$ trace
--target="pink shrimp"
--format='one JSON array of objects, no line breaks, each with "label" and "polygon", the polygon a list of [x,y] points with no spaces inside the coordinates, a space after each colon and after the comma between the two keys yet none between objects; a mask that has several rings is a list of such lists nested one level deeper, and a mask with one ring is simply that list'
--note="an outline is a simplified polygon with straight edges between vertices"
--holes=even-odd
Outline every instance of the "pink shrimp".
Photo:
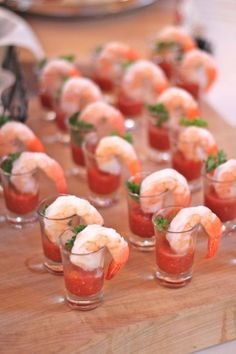
[{"label": "pink shrimp", "polygon": [[95,259],[92,253],[90,258],[86,257],[80,257],[79,254],[94,252],[104,247],[108,249],[111,254],[113,258],[109,265],[106,277],[109,280],[114,277],[121,268],[127,261],[129,256],[129,248],[128,244],[121,235],[111,228],[107,228],[99,225],[88,225],[85,229],[78,234],[76,238],[72,249],[71,262],[79,266],[85,270],[89,270],[90,271],[97,268],[96,261],[100,261]]},{"label": "pink shrimp", "polygon": [[190,233],[186,232],[186,231],[190,230],[197,225],[201,224],[208,235],[208,250],[207,257],[209,258],[214,256],[217,252],[222,232],[222,224],[220,220],[211,210],[204,206],[198,206],[196,207],[184,208],[180,210],[176,216],[174,217],[169,226],[166,237],[172,249],[177,253],[181,254],[185,254],[188,249],[191,245],[191,238]]},{"label": "pink shrimp", "polygon": [[161,93],[168,87],[168,82],[163,71],[157,66],[151,62],[146,60],[138,60],[133,64],[128,67],[123,77],[121,84],[122,89],[126,96],[138,102],[147,103],[151,104],[155,102],[160,93]]},{"label": "pink shrimp", "polygon": [[39,138],[36,137],[36,136],[31,129],[24,124],[20,122],[11,121],[6,123],[0,128],[0,151],[1,149],[1,144],[9,144],[9,146],[11,142],[20,141],[18,142],[24,143],[23,144],[27,150],[35,152],[43,152],[45,151],[44,147]]},{"label": "pink shrimp", "polygon": [[[231,159],[226,162],[220,165],[215,169],[214,173],[213,178],[216,182],[215,184],[214,182],[214,187],[218,195],[222,198],[226,198],[235,197],[236,195],[236,159]],[[219,182],[221,183],[216,183]]]},{"label": "pink shrimp", "polygon": [[212,56],[203,51],[198,49],[194,49],[185,55],[182,62],[180,66],[180,72],[183,78],[187,81],[196,83],[206,91],[208,91],[215,81],[217,76],[217,68],[214,60]]},{"label": "pink shrimp", "polygon": [[207,156],[211,154],[215,154],[217,151],[217,146],[214,138],[212,134],[206,129],[194,126],[187,127],[180,133],[177,144],[178,146],[178,150],[182,152],[187,159],[197,161],[206,160]]},{"label": "pink shrimp", "polygon": [[181,51],[186,52],[187,52],[196,48],[196,44],[192,37],[183,29],[183,28],[175,26],[167,26],[160,32],[159,33],[156,40],[155,41],[156,46],[158,46],[158,43],[169,43],[173,44],[173,43],[180,47]]},{"label": "pink shrimp", "polygon": [[79,120],[85,121],[94,125],[106,135],[110,134],[111,132],[116,131],[121,135],[125,135],[125,129],[124,118],[120,111],[108,104],[104,102],[96,102],[88,105],[81,113]]},{"label": "pink shrimp", "polygon": [[65,194],[68,190],[67,185],[62,167],[54,159],[50,158],[47,154],[43,153],[35,152],[22,152],[18,158],[14,161],[13,166],[11,173],[11,181],[20,192],[26,193],[33,192],[35,184],[34,177],[27,173],[34,170],[38,168],[44,172],[55,184],[58,192]]},{"label": "pink shrimp", "polygon": [[62,93],[60,98],[61,108],[64,113],[69,116],[76,112],[80,111],[86,107],[89,104],[103,99],[101,90],[99,88],[94,82],[89,79],[85,78],[72,78],[67,81],[63,87]]}]

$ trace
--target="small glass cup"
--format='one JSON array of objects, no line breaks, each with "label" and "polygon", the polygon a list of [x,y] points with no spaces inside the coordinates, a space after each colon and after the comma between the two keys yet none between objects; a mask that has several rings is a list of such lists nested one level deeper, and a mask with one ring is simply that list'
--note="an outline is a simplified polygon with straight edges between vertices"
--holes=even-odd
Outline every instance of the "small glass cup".
[{"label": "small glass cup", "polygon": [[[17,227],[23,227],[23,225],[34,223],[37,219],[36,208],[38,203],[39,193],[38,174],[36,168],[30,171],[25,173],[19,173],[17,174],[9,173],[0,168],[5,204],[7,209],[6,214],[6,220],[10,223]],[[1,164],[2,167],[4,159]]]},{"label": "small glass cup", "polygon": [[157,219],[161,217],[166,218],[170,223],[173,218],[181,209],[181,207],[169,207],[162,209],[153,215],[153,222],[156,238],[156,266],[157,264],[156,278],[160,281],[163,286],[175,288],[182,287],[189,283],[192,278],[192,268],[193,264],[196,245],[196,241],[198,229],[197,225],[190,229],[183,232],[172,232],[168,231],[168,235],[171,237],[175,237],[177,238],[182,237],[188,240],[188,246],[187,250],[183,253],[177,253],[172,249],[168,240],[166,231],[159,231],[156,223]]},{"label": "small glass cup", "polygon": [[[191,192],[195,192],[199,191],[202,187],[202,182],[201,178],[204,162],[203,160],[199,160],[187,159],[184,155],[179,149],[178,146],[179,134],[185,128],[176,127],[172,127],[170,130],[171,154],[171,162],[172,168],[180,173],[187,179]],[[182,140],[182,147],[186,150],[190,149],[191,152],[192,150],[190,141],[183,142]]]},{"label": "small glass cup", "polygon": [[[37,211],[39,218],[41,232],[42,246],[44,254],[44,266],[50,273],[57,274],[63,274],[63,269],[61,255],[59,245],[59,236],[69,227],[78,224],[78,217],[74,214],[67,217],[55,218],[50,218],[45,215],[45,208],[54,202],[58,196],[53,196],[55,197],[50,197],[43,200],[39,205]],[[54,235],[55,240],[50,239],[47,234],[46,227],[48,222],[53,222],[55,225],[55,229],[58,234]]]},{"label": "small glass cup", "polygon": [[54,100],[51,94],[48,90],[41,88],[39,90],[39,98],[41,105],[43,108],[45,112],[45,114],[43,117],[44,120],[50,122],[55,120],[56,116],[54,109]]},{"label": "small glass cup", "polygon": [[156,124],[156,118],[148,112],[147,113],[147,132],[149,148],[149,153],[150,159],[158,163],[168,163],[170,160],[170,136],[169,138],[170,130],[169,125],[163,125],[159,128]]},{"label": "small glass cup", "polygon": [[[225,182],[219,181],[214,180],[209,174],[203,172],[203,181],[204,201],[204,205],[210,209],[219,217],[223,224],[223,235],[228,234],[236,230],[236,195],[230,196],[230,190],[236,190],[236,181],[234,180]],[[216,192],[218,191],[220,192],[221,190],[225,192],[222,197]]]},{"label": "small glass cup", "polygon": [[97,307],[101,304],[103,297],[104,271],[105,248],[102,248],[97,251],[85,254],[73,254],[66,246],[67,240],[71,239],[74,234],[71,230],[66,230],[60,237],[60,245],[64,272],[64,276],[66,295],[66,300],[70,308],[84,311],[91,310]]},{"label": "small glass cup", "polygon": [[[141,251],[150,251],[154,250],[155,246],[155,236],[154,229],[152,221],[153,214],[157,212],[159,209],[163,208],[168,192],[158,193],[153,195],[142,197],[140,195],[130,192],[127,187],[128,216],[129,218],[129,227],[131,231],[128,237],[129,241],[132,245],[132,246]],[[149,200],[152,205],[154,199],[159,199],[160,203],[156,205],[156,209],[151,213],[147,213],[142,210],[142,198],[145,205]],[[128,179],[128,182],[142,181],[142,180],[151,173],[143,172],[132,177]]]},{"label": "small glass cup", "polygon": [[99,136],[95,133],[91,133],[86,136],[83,147],[85,156],[86,168],[87,174],[87,178],[90,191],[89,199],[94,206],[99,207],[108,207],[118,201],[118,191],[120,187],[121,183],[121,174],[112,174],[104,172],[99,169],[97,165],[95,153],[95,149],[97,144],[99,140]]}]

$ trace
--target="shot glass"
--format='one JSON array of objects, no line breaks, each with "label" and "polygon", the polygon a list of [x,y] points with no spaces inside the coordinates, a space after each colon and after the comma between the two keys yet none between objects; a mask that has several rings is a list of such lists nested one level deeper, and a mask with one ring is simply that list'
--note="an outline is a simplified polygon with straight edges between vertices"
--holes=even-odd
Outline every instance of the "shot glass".
[{"label": "shot glass", "polygon": [[[41,233],[41,237],[42,245],[44,256],[44,261],[43,265],[50,273],[57,274],[62,274],[63,272],[62,260],[60,251],[59,242],[59,237],[65,230],[71,226],[78,224],[78,218],[75,214],[67,217],[50,218],[45,215],[45,209],[59,196],[53,196],[55,197],[50,197],[43,200],[39,205],[37,211],[39,218]],[[50,229],[52,229],[51,225],[53,223],[55,230],[53,233],[53,240],[49,235],[47,231],[47,227],[50,222]]]},{"label": "shot glass", "polygon": [[[131,232],[128,237],[129,241],[133,247],[141,251],[151,251],[155,249],[155,236],[154,229],[152,221],[153,214],[163,207],[168,194],[168,192],[158,193],[148,196],[141,197],[140,195],[133,193],[127,188],[128,215],[129,221],[129,227]],[[134,182],[138,180],[141,182],[144,178],[151,173],[144,172],[133,177],[129,178],[128,182]],[[148,204],[153,205],[153,212],[151,213],[144,212],[142,209],[142,204]],[[159,200],[159,203],[153,204],[154,200]]]},{"label": "shot glass", "polygon": [[[156,267],[157,265],[156,277],[163,286],[176,288],[184,286],[192,279],[192,269],[194,258],[198,228],[198,225],[183,232],[173,232],[165,230],[160,230],[158,226],[158,219],[163,218],[167,219],[169,223],[182,207],[167,207],[154,214],[152,219],[154,227],[156,239]],[[172,249],[168,240],[171,238],[182,238],[186,243],[186,245],[181,253],[178,253]]]},{"label": "shot glass", "polygon": [[236,230],[236,195],[234,191],[236,190],[236,181],[234,180],[225,182],[213,180],[215,179],[208,174],[204,173],[203,176],[204,205],[210,209],[219,217],[223,224],[223,235],[225,235]]},{"label": "shot glass", "polygon": [[104,271],[105,248],[102,248],[97,251],[85,254],[77,254],[73,253],[67,248],[66,244],[72,237],[74,235],[71,230],[66,230],[60,237],[60,244],[64,273],[64,277],[66,297],[67,304],[73,309],[85,311],[94,309],[101,304],[103,297]]},{"label": "shot glass", "polygon": [[3,189],[3,194],[6,207],[6,220],[13,225],[20,228],[27,224],[34,223],[37,219],[37,215],[36,210],[38,202],[39,194],[38,174],[36,168],[30,171],[25,173],[19,173],[17,174],[9,173],[2,169],[3,159],[0,170]]},{"label": "shot glass", "polygon": [[150,159],[160,164],[169,162],[170,160],[170,128],[168,124],[163,125],[159,128],[156,124],[156,117],[151,114],[152,113],[146,112],[147,118],[147,134],[149,149],[149,155]]},{"label": "shot glass", "polygon": [[[187,179],[191,192],[196,192],[200,190],[202,186],[202,180],[201,178],[204,161],[202,160],[197,160],[189,159],[184,156],[183,152],[179,150],[178,142],[179,138],[180,131],[182,131],[182,129],[178,127],[171,127],[170,132],[171,154],[171,162],[172,168],[180,173]],[[192,151],[191,142],[187,141],[186,142],[182,141],[181,146],[182,144],[182,149]]]},{"label": "shot glass", "polygon": [[88,197],[92,204],[98,207],[108,207],[118,201],[118,191],[120,187],[121,181],[121,173],[115,174],[107,173],[102,171],[98,169],[95,153],[96,146],[99,140],[99,136],[95,133],[91,133],[87,135],[83,145],[84,150],[86,167],[88,184],[90,191],[89,197]]}]

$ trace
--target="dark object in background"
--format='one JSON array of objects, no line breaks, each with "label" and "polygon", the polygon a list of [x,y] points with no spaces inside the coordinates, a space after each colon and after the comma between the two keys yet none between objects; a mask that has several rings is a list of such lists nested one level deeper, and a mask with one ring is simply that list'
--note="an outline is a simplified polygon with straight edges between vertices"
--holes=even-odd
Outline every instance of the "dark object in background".
[{"label": "dark object in background", "polygon": [[213,48],[211,42],[201,37],[196,37],[194,38],[199,49],[203,50],[211,54],[213,53]]},{"label": "dark object in background", "polygon": [[27,119],[28,101],[22,72],[17,55],[16,49],[12,46],[7,48],[5,57],[2,63],[2,68],[3,68],[13,73],[15,77],[15,83],[4,91],[1,98],[3,109],[4,109],[3,114],[5,113],[11,117],[11,119],[23,122]]}]

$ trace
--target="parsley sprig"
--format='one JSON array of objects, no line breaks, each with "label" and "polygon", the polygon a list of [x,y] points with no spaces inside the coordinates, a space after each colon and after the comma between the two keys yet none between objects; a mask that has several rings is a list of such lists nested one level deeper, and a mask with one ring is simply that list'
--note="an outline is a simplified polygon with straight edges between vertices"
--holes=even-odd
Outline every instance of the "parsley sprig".
[{"label": "parsley sprig", "polygon": [[182,126],[194,126],[206,128],[208,127],[208,123],[203,119],[199,117],[196,118],[191,120],[184,118],[181,119],[179,123]]},{"label": "parsley sprig", "polygon": [[116,131],[113,131],[111,134],[111,136],[118,136],[122,138],[131,144],[133,144],[133,138],[132,134],[128,133],[127,133],[124,135],[120,135],[120,133]]},{"label": "parsley sprig", "polygon": [[133,194],[140,195],[140,185],[134,182],[128,181],[127,180],[126,185],[128,190]]},{"label": "parsley sprig", "polygon": [[18,159],[21,153],[22,152],[18,152],[14,153],[10,153],[8,156],[3,162],[1,166],[1,167],[5,172],[10,173],[11,173],[13,166],[14,161]]},{"label": "parsley sprig", "polygon": [[214,170],[220,165],[226,162],[227,161],[227,157],[224,151],[223,150],[219,150],[216,155],[209,155],[205,163],[205,168],[207,173],[208,173]]},{"label": "parsley sprig", "polygon": [[161,127],[164,123],[168,121],[169,117],[169,114],[166,108],[162,103],[158,103],[158,104],[151,105],[147,105],[147,108],[150,113],[156,118],[156,125],[157,127]]},{"label": "parsley sprig", "polygon": [[157,216],[154,221],[156,227],[159,232],[167,231],[168,228],[170,223],[168,219],[164,217],[160,216]]},{"label": "parsley sprig", "polygon": [[159,41],[161,42],[157,42],[155,46],[156,52],[162,52],[168,50],[170,50],[176,48],[177,44],[176,42],[172,41]]},{"label": "parsley sprig", "polygon": [[4,126],[3,125],[11,120],[10,116],[0,115],[0,127]]},{"label": "parsley sprig", "polygon": [[63,59],[71,63],[73,63],[75,60],[75,55],[71,54],[66,54],[68,55],[62,55],[58,57],[61,59]]},{"label": "parsley sprig", "polygon": [[71,125],[82,129],[89,130],[90,130],[94,129],[94,125],[85,121],[79,119],[80,113],[81,112],[77,112],[73,114],[69,119],[70,126]]},{"label": "parsley sprig", "polygon": [[67,240],[65,244],[66,247],[70,250],[72,249],[76,238],[77,234],[84,230],[87,226],[88,225],[82,224],[78,226],[77,226],[72,229],[72,231],[74,234],[71,239]]}]

